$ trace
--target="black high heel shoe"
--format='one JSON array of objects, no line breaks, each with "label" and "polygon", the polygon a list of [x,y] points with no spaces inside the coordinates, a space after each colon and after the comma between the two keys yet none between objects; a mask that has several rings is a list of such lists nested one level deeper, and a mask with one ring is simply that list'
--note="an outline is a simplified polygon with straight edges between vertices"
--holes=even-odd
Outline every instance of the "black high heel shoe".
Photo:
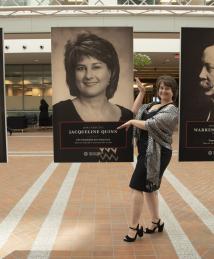
[{"label": "black high heel shoe", "polygon": [[136,239],[138,234],[139,236],[143,233],[141,233],[142,226],[139,230],[139,223],[136,228],[128,227],[131,229],[135,231],[136,231],[135,237],[133,237],[133,238],[128,236],[128,235],[125,236],[123,240],[127,242],[134,242]]},{"label": "black high heel shoe", "polygon": [[151,222],[156,225],[153,229],[146,228],[145,233],[150,234],[154,233],[156,230],[157,228],[158,232],[162,232],[164,227],[164,223],[160,224],[160,220],[161,222],[160,218],[158,222]]},{"label": "black high heel shoe", "polygon": [[137,232],[139,237],[142,237],[144,233],[143,227],[141,226],[138,230]]}]

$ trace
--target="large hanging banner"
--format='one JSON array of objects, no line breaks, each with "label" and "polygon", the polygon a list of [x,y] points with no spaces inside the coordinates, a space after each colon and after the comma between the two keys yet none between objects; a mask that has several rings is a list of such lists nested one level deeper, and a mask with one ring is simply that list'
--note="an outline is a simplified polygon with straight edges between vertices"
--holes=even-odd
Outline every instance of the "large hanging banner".
[{"label": "large hanging banner", "polygon": [[117,130],[117,127],[123,123],[133,118],[133,115],[130,109],[133,103],[133,31],[131,27],[102,27],[90,28],[73,27],[71,28],[52,28],[51,32],[52,48],[52,77],[53,99],[53,121],[54,143],[54,162],[128,162],[133,161],[132,131],[131,127],[127,132],[125,129]]},{"label": "large hanging banner", "polygon": [[7,162],[7,158],[6,137],[6,130],[5,111],[5,100],[4,81],[4,64],[3,45],[3,31],[0,27],[0,162]]},{"label": "large hanging banner", "polygon": [[179,161],[214,161],[214,28],[182,28],[181,35],[181,64],[180,87],[180,127],[179,150]]}]

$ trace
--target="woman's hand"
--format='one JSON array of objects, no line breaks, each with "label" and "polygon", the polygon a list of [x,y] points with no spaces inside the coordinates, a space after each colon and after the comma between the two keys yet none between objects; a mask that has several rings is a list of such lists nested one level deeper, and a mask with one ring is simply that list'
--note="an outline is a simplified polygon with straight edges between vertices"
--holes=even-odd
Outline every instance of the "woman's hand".
[{"label": "woman's hand", "polygon": [[125,128],[127,132],[127,130],[128,130],[131,125],[132,127],[132,121],[134,120],[130,120],[120,126],[118,127],[117,128],[117,129],[121,129]]},{"label": "woman's hand", "polygon": [[134,119],[130,120],[118,127],[116,128],[119,129],[125,128],[127,131],[131,125],[132,126],[136,127],[140,129],[147,130],[145,124],[146,121],[142,120],[139,120]]},{"label": "woman's hand", "polygon": [[144,95],[145,93],[145,88],[141,82],[138,77],[135,77],[136,83],[140,92],[140,93]]},{"label": "woman's hand", "polygon": [[145,92],[145,87],[143,85],[140,81],[138,77],[135,77],[136,83],[138,87],[139,91],[139,93],[137,97],[134,102],[132,109],[132,111],[134,114],[138,114],[137,113],[139,109],[142,105],[144,97],[146,90]]}]

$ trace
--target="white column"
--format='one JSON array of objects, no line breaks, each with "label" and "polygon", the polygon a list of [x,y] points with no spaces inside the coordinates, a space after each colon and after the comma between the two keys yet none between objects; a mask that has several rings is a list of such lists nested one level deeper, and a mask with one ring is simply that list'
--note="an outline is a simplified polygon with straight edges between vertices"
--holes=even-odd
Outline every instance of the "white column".
[{"label": "white column", "polygon": [[105,6],[108,5],[112,6],[113,5],[117,5],[117,0],[89,0],[88,3],[90,5],[100,5],[104,4]]}]

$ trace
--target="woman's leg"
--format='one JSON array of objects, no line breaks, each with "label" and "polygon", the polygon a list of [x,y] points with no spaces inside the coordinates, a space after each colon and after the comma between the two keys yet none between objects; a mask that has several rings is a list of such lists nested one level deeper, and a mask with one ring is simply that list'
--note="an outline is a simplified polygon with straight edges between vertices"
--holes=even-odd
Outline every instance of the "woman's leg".
[{"label": "woman's leg", "polygon": [[[157,222],[159,219],[160,218],[159,213],[159,204],[158,195],[158,191],[154,191],[156,192],[146,193],[144,193],[146,198],[147,203],[151,217],[151,222],[154,221],[152,222]],[[149,226],[152,227],[154,226]]]},{"label": "woman's leg", "polygon": [[[144,199],[143,192],[133,189],[132,188],[131,199],[130,217],[129,227],[136,228],[138,224],[142,225],[141,216],[143,207]],[[128,236],[133,238],[136,234],[136,231],[129,229]]]}]

